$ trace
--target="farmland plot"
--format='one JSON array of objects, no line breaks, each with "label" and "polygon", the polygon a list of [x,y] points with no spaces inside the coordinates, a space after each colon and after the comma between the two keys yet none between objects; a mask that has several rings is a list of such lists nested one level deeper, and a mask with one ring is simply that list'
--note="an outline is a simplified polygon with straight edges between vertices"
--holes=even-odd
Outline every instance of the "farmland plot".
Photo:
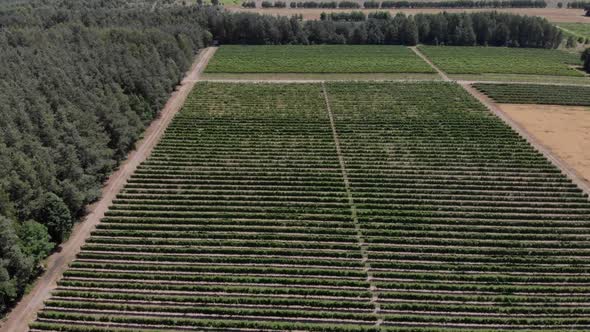
[{"label": "farmland plot", "polygon": [[472,85],[477,89],[499,103],[537,104],[561,105],[584,106],[590,106],[590,86],[568,86],[546,85],[522,84],[486,84],[481,83]]},{"label": "farmland plot", "polygon": [[434,73],[433,69],[406,47],[389,45],[319,45],[301,46],[297,45],[269,46],[251,46],[223,45],[216,53],[207,68],[206,73]]},{"label": "farmland plot", "polygon": [[557,50],[522,48],[484,47],[421,46],[418,48],[437,66],[448,74],[515,74],[584,77],[584,73],[571,67],[582,66],[578,55]]},{"label": "farmland plot", "polygon": [[233,328],[329,330],[352,325],[358,330],[375,324],[376,319],[345,190],[320,85],[277,85],[197,84],[195,90],[151,156],[137,171],[67,273],[33,327],[38,330],[82,331],[86,323],[109,332],[116,328],[163,329],[186,328],[199,329],[207,327],[222,330]]},{"label": "farmland plot", "polygon": [[588,23],[559,23],[558,26],[563,29],[567,32],[577,37],[581,37],[583,38],[590,39],[590,24]]},{"label": "farmland plot", "polygon": [[480,329],[495,330],[509,328],[543,330],[590,329],[590,265],[590,205],[586,196],[528,144],[457,86],[449,84],[402,84],[380,83],[349,84],[333,83],[327,87],[363,236],[368,245],[369,264],[377,290],[383,326]]},{"label": "farmland plot", "polygon": [[242,331],[424,331],[514,328],[532,330],[590,329],[590,265],[590,204],[581,191],[524,141],[455,84],[327,83],[325,96],[322,84],[236,84],[200,83],[147,161],[140,167],[59,284],[32,327],[36,331],[167,331],[190,330]]}]

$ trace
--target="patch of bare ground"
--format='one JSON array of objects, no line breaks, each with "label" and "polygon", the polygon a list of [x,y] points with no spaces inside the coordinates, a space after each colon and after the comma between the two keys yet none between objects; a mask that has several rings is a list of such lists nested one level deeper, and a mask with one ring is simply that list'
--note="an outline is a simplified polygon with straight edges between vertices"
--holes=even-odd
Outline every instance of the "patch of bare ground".
[{"label": "patch of bare ground", "polygon": [[[467,9],[463,8],[412,8],[408,9],[392,9],[387,11],[393,14],[400,12],[407,14],[430,13],[448,12],[452,13],[493,11],[533,16],[539,16],[547,18],[550,22],[571,22],[590,23],[590,18],[584,16],[584,11],[580,9],[539,8],[471,8]],[[231,11],[255,12],[263,14],[292,16],[290,15],[301,14],[305,20],[315,19],[319,19],[322,12],[350,12],[352,9],[331,9],[323,8],[311,9],[299,8],[295,9],[289,8],[244,8],[237,6],[227,6],[226,8]],[[378,11],[385,11],[382,9],[359,9],[367,14],[368,13]]]},{"label": "patch of bare ground", "polygon": [[568,164],[580,174],[586,182],[590,182],[590,129],[590,107],[523,104],[498,104],[501,110],[521,126],[537,138],[539,142],[544,145]]}]

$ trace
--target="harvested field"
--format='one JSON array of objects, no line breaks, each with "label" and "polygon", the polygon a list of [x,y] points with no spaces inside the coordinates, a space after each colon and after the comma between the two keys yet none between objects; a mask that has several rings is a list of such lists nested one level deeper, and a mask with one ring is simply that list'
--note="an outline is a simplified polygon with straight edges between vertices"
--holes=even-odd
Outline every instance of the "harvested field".
[{"label": "harvested field", "polygon": [[32,328],[38,331],[126,331],[199,330],[404,331],[526,329],[530,331],[589,329],[590,257],[590,203],[587,196],[526,142],[457,85],[450,83],[346,83],[318,84],[254,84],[198,83],[182,111],[178,114],[149,159],[139,167],[61,281]]},{"label": "harvested field", "polygon": [[586,181],[590,182],[590,140],[590,107],[584,107],[560,106],[553,105],[499,104],[499,106],[503,111],[532,134],[544,145],[551,150],[580,174],[584,177]]},{"label": "harvested field", "polygon": [[[455,9],[451,8],[443,9],[425,8],[423,9],[404,9],[388,10],[392,14],[401,13],[410,14],[447,12],[452,13],[492,11],[533,16],[539,16],[547,18],[550,22],[569,22],[590,23],[590,18],[584,16],[584,11],[580,9],[537,8],[514,8],[510,9],[506,8],[498,9]],[[322,12],[350,12],[350,9],[289,9],[291,8],[278,9],[274,8],[270,9],[260,9],[262,8],[250,9],[242,8],[237,6],[227,7],[231,11],[254,12],[272,15],[284,15],[289,16],[297,14],[302,14],[304,19],[319,19]],[[380,9],[360,9],[366,14],[377,11],[383,11]]]}]

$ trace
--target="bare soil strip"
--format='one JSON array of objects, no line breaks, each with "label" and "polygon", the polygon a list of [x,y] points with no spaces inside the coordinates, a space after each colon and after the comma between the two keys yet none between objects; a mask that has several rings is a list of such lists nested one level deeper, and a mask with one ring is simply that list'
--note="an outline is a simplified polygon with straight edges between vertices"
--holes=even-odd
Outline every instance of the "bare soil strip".
[{"label": "bare soil strip", "polygon": [[[343,155],[341,150],[340,143],[335,123],[324,81],[322,83],[322,89],[326,104],[326,109],[328,113],[333,136],[336,149],[349,202],[359,245],[365,272],[367,273],[367,281],[370,286],[370,291],[372,295],[371,302],[375,306],[374,313],[379,315],[380,309],[380,305],[378,301],[378,295],[377,288],[373,281],[373,275],[371,271],[371,267],[368,261],[368,254],[365,241],[360,228],[360,223],[358,220],[357,211],[352,194],[347,170]],[[384,321],[379,318],[375,325],[379,326]]]},{"label": "bare soil strip", "polygon": [[590,181],[590,147],[590,107],[543,105],[519,104],[499,104],[499,108],[503,111],[516,122],[528,130],[545,146],[552,150],[562,159],[579,172],[586,182]]},{"label": "bare soil strip", "polygon": [[131,152],[116,172],[111,175],[103,188],[101,200],[89,207],[89,213],[83,222],[77,224],[68,240],[61,245],[61,250],[50,256],[46,261],[47,270],[37,281],[34,287],[18,304],[8,315],[1,328],[0,332],[12,332],[29,331],[29,325],[34,319],[37,313],[42,307],[44,301],[48,299],[51,291],[56,288],[57,282],[77,255],[81,247],[107,211],[113,200],[140,163],[145,160],[161,137],[174,116],[181,108],[194,85],[199,79],[209,60],[215,52],[217,48],[206,48],[200,52],[191,69],[187,74],[181,84],[172,95],[162,110],[158,119],[154,120],[146,131],[143,139],[138,143],[135,151]]},{"label": "bare soil strip", "polygon": [[[459,84],[469,93],[479,101],[495,115],[497,116],[521,136],[527,140],[535,149],[541,153],[548,159],[585,192],[590,195],[590,182],[585,179],[582,175],[563,160],[555,153],[547,147],[530,132],[511,118],[492,100],[484,94],[475,89],[468,81],[458,81]],[[436,70],[445,81],[450,81],[447,75],[424,56],[416,47],[411,48]]]}]

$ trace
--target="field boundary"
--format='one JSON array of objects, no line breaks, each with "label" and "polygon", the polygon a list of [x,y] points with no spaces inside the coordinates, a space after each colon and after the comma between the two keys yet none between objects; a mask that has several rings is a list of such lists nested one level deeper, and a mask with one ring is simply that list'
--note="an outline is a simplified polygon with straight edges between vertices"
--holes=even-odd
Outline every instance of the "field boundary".
[{"label": "field boundary", "polygon": [[[362,262],[364,266],[364,270],[367,275],[367,281],[369,284],[372,297],[370,302],[374,305],[374,314],[378,315],[380,312],[380,305],[378,301],[378,294],[377,289],[373,281],[373,276],[370,264],[368,260],[368,255],[364,238],[359,223],[356,205],[354,201],[344,158],[341,150],[340,143],[333,114],[332,112],[326,87],[323,81],[321,85],[326,105],[326,110],[328,114],[333,137],[336,150],[347,195],[350,207],[351,207],[351,213],[354,224],[356,235],[362,258]],[[377,326],[380,326],[383,320],[379,318],[376,323]]]},{"label": "field boundary", "polygon": [[103,188],[100,200],[88,208],[89,213],[83,220],[76,225],[69,239],[60,246],[60,250],[49,257],[46,261],[46,271],[39,277],[31,291],[23,297],[15,307],[11,310],[0,328],[0,332],[20,332],[29,330],[29,325],[57,285],[63,274],[77,255],[91,233],[103,217],[118,193],[124,186],[139,164],[146,159],[162,136],[175,115],[182,107],[188,95],[201,75],[209,60],[215,52],[217,48],[205,48],[199,52],[191,68],[177,89],[172,94],[160,113],[158,118],[154,120],[146,130],[144,138],[137,143],[135,150],[130,153],[125,161],[120,165],[119,169],[110,176]]},{"label": "field boundary", "polygon": [[443,80],[448,82],[451,81],[451,80],[444,71],[443,71],[439,68],[416,47],[418,46],[411,46],[413,47],[409,47],[413,52],[429,65],[436,71]]}]

